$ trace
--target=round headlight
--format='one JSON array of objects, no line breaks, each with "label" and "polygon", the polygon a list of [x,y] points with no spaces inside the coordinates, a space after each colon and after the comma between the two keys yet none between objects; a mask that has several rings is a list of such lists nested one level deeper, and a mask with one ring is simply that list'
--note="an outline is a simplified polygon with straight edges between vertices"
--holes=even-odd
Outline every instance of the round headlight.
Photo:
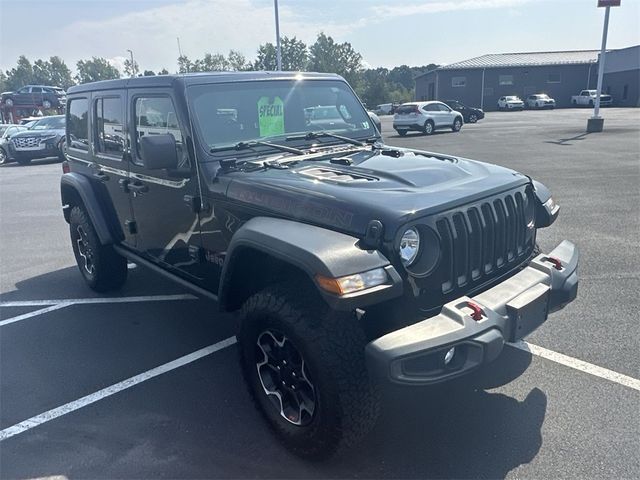
[{"label": "round headlight", "polygon": [[405,266],[409,266],[414,263],[418,256],[420,243],[420,237],[418,231],[414,228],[409,228],[404,233],[400,242],[399,252],[402,261]]}]

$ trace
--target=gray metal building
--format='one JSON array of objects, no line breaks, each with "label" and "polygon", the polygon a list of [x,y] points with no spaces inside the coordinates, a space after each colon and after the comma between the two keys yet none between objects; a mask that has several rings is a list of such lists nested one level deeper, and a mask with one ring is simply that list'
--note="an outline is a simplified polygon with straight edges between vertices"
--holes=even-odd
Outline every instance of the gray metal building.
[{"label": "gray metal building", "polygon": [[[415,95],[417,101],[438,99],[442,100],[455,99],[471,106],[480,107],[488,111],[497,110],[497,99],[505,95],[516,95],[523,99],[532,93],[545,93],[554,98],[558,107],[568,107],[571,103],[571,96],[579,93],[584,88],[596,89],[599,51],[595,50],[579,51],[489,54],[444,66],[416,77]],[[611,62],[611,70],[605,77],[603,90],[607,91],[608,85],[607,81],[611,79],[610,89],[616,105],[620,104],[624,91],[624,85],[628,83],[625,105],[638,105],[638,82],[631,86],[633,79],[637,77],[638,70],[628,59],[634,55],[633,51],[617,55],[620,50],[607,53],[606,69],[609,58],[615,53],[619,58]]]},{"label": "gray metal building", "polygon": [[640,45],[611,51],[606,53],[603,84],[603,92],[610,94],[614,100],[614,105],[619,106],[635,107],[640,106]]}]

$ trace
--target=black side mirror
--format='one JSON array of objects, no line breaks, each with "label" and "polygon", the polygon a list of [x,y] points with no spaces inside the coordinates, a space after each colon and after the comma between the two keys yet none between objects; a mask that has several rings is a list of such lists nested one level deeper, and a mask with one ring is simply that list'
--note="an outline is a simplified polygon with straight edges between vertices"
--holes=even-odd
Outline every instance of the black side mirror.
[{"label": "black side mirror", "polygon": [[148,169],[152,170],[167,169],[176,169],[178,166],[178,160],[175,137],[171,134],[160,134],[158,135],[145,135],[140,138],[140,150],[144,166]]}]

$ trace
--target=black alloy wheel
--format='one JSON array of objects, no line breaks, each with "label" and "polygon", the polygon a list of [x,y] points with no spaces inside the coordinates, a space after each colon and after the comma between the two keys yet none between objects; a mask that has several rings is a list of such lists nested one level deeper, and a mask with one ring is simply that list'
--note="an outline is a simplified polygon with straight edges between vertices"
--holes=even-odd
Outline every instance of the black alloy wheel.
[{"label": "black alloy wheel", "polygon": [[309,424],[313,418],[317,401],[314,387],[303,356],[290,339],[282,333],[272,330],[265,330],[259,336],[256,343],[256,366],[260,382],[265,393],[280,416],[294,425],[303,426]]}]

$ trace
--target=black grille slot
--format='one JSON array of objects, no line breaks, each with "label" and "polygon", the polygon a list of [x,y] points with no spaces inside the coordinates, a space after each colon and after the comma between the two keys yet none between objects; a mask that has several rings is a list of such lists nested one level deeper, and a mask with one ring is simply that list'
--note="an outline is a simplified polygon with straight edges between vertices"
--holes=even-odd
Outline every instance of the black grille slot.
[{"label": "black grille slot", "polygon": [[531,253],[535,232],[527,226],[531,216],[531,201],[526,189],[521,190],[487,200],[474,205],[464,211],[458,210],[443,214],[436,220],[436,227],[441,243],[440,285],[443,293],[448,294],[459,288],[485,281],[514,267]]}]

